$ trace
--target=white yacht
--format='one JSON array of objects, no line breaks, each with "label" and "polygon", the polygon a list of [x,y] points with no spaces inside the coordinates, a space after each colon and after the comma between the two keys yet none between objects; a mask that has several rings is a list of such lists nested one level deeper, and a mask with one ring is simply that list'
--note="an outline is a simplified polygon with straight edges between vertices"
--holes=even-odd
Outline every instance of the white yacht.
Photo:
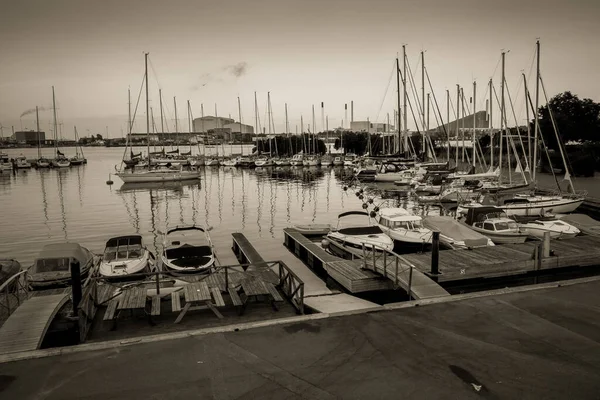
[{"label": "white yacht", "polygon": [[555,214],[564,214],[573,212],[585,201],[584,197],[574,196],[549,196],[521,194],[517,194],[511,198],[506,199],[498,205],[509,215],[526,216],[532,216],[543,215],[549,212]]},{"label": "white yacht", "polygon": [[431,245],[432,237],[432,231],[426,228],[422,224],[422,218],[409,212],[403,208],[381,208],[376,218],[377,223],[384,233],[391,237],[402,248],[413,248],[423,250]]},{"label": "white yacht", "polygon": [[[392,239],[384,233],[380,227],[372,224],[368,213],[363,211],[350,211],[339,214],[337,227],[329,232],[326,236],[328,239],[337,243],[343,247],[349,247],[354,250],[362,249],[363,245],[369,249],[375,247],[376,250],[393,251],[394,243]],[[368,223],[363,222],[359,223],[342,218],[352,216],[359,216],[368,218]]]},{"label": "white yacht", "polygon": [[509,244],[524,243],[528,236],[526,232],[521,231],[517,223],[513,220],[507,217],[503,210],[499,208],[491,206],[476,206],[474,207],[466,207],[462,210],[466,211],[466,216],[460,220],[476,232],[480,233],[489,238],[496,244]]},{"label": "white yacht", "polygon": [[546,232],[549,232],[551,239],[566,239],[575,237],[580,233],[579,229],[565,221],[558,220],[554,218],[540,218],[540,219],[518,222],[520,229],[532,239],[543,239]]}]

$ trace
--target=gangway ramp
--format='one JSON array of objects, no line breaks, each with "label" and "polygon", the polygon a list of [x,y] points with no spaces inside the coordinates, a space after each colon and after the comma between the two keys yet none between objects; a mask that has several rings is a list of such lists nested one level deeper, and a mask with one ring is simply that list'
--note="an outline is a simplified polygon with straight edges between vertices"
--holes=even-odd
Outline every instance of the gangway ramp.
[{"label": "gangway ramp", "polygon": [[55,295],[36,296],[27,300],[16,309],[0,329],[0,354],[30,351],[39,349],[42,343],[44,337],[52,321],[61,308],[65,305],[69,298],[69,294],[57,294]]}]

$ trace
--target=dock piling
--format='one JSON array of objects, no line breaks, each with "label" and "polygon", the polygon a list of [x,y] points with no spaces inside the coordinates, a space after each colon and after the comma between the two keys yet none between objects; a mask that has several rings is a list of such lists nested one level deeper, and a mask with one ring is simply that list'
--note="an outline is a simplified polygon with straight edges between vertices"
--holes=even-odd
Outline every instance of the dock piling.
[{"label": "dock piling", "polygon": [[546,258],[550,257],[550,232],[544,232],[544,234],[542,246],[542,255],[545,259]]},{"label": "dock piling", "polygon": [[78,307],[82,297],[82,285],[81,278],[80,263],[77,261],[75,261],[70,264],[71,281],[72,287],[73,315],[78,315]]},{"label": "dock piling", "polygon": [[433,232],[432,240],[432,244],[431,267],[431,274],[434,275],[438,275],[439,273],[439,235],[440,233],[436,231]]}]

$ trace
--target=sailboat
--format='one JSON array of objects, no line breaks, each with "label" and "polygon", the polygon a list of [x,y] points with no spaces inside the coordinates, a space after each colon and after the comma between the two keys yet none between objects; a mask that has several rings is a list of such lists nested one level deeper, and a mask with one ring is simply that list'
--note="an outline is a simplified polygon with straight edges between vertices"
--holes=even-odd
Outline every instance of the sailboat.
[{"label": "sailboat", "polygon": [[150,150],[150,121],[148,87],[148,57],[149,53],[145,53],[145,76],[146,98],[146,114],[147,136],[148,169],[141,171],[133,169],[123,169],[115,174],[125,183],[165,182],[175,181],[194,180],[200,178],[200,173],[196,168],[184,169],[182,165],[175,167],[165,167],[152,169],[151,155]]},{"label": "sailboat", "polygon": [[37,127],[38,151],[38,158],[36,161],[36,168],[49,168],[51,165],[50,161],[46,158],[42,156],[41,149],[41,144],[39,132],[40,132],[39,123],[39,113],[37,105],[36,108],[36,123]]},{"label": "sailboat", "polygon": [[[317,152],[317,148],[318,142],[316,139],[314,134],[309,130],[309,134],[312,136],[309,136],[309,155],[305,156],[303,160],[303,165],[311,167],[312,166],[319,166],[321,163],[321,159]],[[314,110],[314,104],[312,107],[312,127],[313,127],[312,131],[314,132],[315,123]]]},{"label": "sailboat", "polygon": [[71,165],[80,165],[88,163],[84,156],[83,151],[79,142],[78,134],[77,129],[78,128],[74,127],[74,131],[76,143],[76,153],[74,157],[70,158],[70,161]]},{"label": "sailboat", "polygon": [[53,167],[65,168],[70,167],[71,163],[59,149],[58,146],[58,128],[56,112],[56,107],[54,87],[52,85],[53,107],[54,133],[54,143],[56,154],[56,158],[52,162]]}]

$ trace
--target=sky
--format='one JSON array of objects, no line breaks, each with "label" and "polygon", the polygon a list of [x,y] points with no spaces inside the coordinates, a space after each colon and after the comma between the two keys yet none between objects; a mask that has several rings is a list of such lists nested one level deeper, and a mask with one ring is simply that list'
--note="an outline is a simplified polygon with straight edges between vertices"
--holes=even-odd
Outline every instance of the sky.
[{"label": "sky", "polygon": [[[452,102],[456,102],[456,84],[462,85],[468,103],[473,91],[473,81],[477,81],[477,110],[485,109],[488,79],[493,78],[496,90],[500,94],[501,52],[506,51],[506,78],[516,111],[508,110],[508,121],[526,122],[521,73],[525,73],[534,91],[535,71],[534,59],[536,38],[541,40],[541,73],[549,97],[566,90],[600,102],[600,45],[600,1],[596,0],[518,0],[422,0],[416,1],[388,0],[218,0],[116,0],[23,0],[3,3],[0,18],[0,123],[6,137],[12,128],[35,129],[35,113],[20,115],[36,106],[46,109],[40,113],[41,130],[52,132],[52,85],[56,91],[57,112],[63,138],[72,138],[75,125],[81,137],[96,133],[120,138],[127,129],[128,88],[135,105],[144,73],[144,52],[150,53],[150,106],[159,125],[158,88],[162,89],[165,118],[170,132],[174,130],[173,96],[177,98],[178,119],[183,131],[187,130],[187,100],[195,117],[200,116],[202,104],[206,115],[213,115],[216,103],[219,115],[238,119],[237,97],[241,99],[242,121],[254,126],[254,92],[257,92],[260,124],[267,127],[267,92],[270,92],[275,131],[285,130],[285,103],[288,107],[290,132],[294,133],[302,115],[306,126],[311,121],[314,104],[317,131],[322,130],[321,101],[331,129],[350,119],[350,101],[354,101],[354,120],[386,121],[388,112],[392,120],[396,106],[394,60],[404,44],[419,95],[421,87],[420,51],[424,51],[425,65],[443,118],[446,114],[446,90],[450,91]],[[145,132],[145,98],[141,97],[133,131]],[[432,108],[429,126],[436,126]],[[409,115],[409,128],[415,129],[413,118]],[[418,102],[411,91],[413,107]],[[347,120],[343,104],[348,104]]]}]

